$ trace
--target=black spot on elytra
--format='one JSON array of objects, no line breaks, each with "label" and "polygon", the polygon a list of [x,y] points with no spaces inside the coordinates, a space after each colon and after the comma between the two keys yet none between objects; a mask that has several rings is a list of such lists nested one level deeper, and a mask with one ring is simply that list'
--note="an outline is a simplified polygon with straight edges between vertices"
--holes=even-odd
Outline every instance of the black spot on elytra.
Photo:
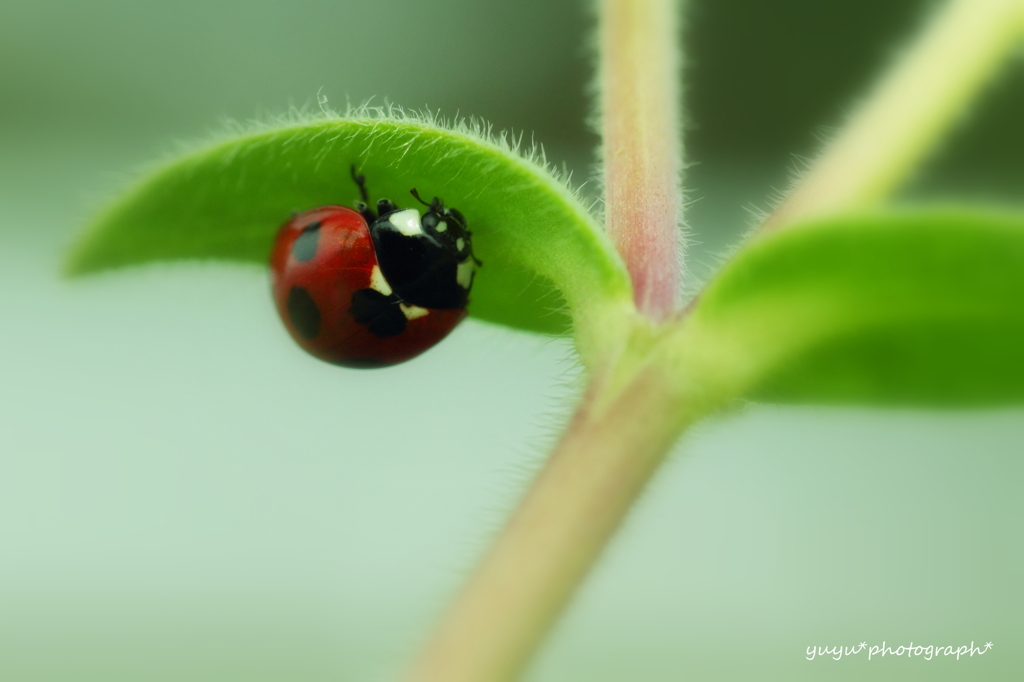
[{"label": "black spot on elytra", "polygon": [[310,340],[319,335],[321,324],[321,317],[318,307],[306,289],[299,287],[292,287],[289,293],[287,301],[287,309],[289,317],[295,330],[305,339]]},{"label": "black spot on elytra", "polygon": [[321,222],[317,221],[306,226],[292,244],[292,255],[295,260],[301,262],[307,262],[315,256],[317,251],[321,226]]},{"label": "black spot on elytra", "polygon": [[380,338],[396,336],[404,331],[407,320],[399,305],[400,299],[394,295],[386,296],[373,289],[368,288],[357,291],[352,295],[350,313],[356,322],[367,325],[370,332]]}]

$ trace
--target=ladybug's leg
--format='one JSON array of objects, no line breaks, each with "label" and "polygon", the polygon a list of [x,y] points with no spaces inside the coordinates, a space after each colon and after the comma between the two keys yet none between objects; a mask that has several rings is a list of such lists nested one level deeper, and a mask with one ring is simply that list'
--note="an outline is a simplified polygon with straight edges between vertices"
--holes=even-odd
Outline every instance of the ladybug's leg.
[{"label": "ladybug's leg", "polygon": [[366,187],[365,175],[357,173],[355,164],[353,164],[350,169],[351,176],[353,180],[359,188],[362,201],[356,202],[356,208],[364,218],[368,224],[372,224],[377,218],[369,206],[370,201],[368,191]]},{"label": "ladybug's leg", "polygon": [[369,204],[370,200],[366,186],[366,182],[365,175],[357,173],[356,166],[354,163],[350,168],[351,177],[359,188],[361,197],[363,204]]}]

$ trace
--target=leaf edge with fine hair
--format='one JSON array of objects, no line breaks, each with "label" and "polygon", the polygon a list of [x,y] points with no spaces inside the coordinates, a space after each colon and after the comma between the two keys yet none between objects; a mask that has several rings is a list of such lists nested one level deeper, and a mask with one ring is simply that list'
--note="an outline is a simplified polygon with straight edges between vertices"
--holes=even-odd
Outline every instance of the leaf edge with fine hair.
[{"label": "leaf edge with fine hair", "polygon": [[522,153],[508,135],[494,136],[480,123],[445,124],[433,116],[412,116],[399,112],[362,109],[352,117],[327,116],[256,128],[183,155],[148,173],[95,218],[73,248],[64,267],[69,276],[161,261],[188,260],[222,260],[266,264],[277,229],[292,213],[323,205],[353,205],[359,194],[348,173],[353,163],[365,176],[374,199],[385,197],[414,206],[408,191],[415,187],[425,197],[438,196],[467,216],[477,254],[484,263],[475,282],[469,314],[489,322],[533,332],[564,336],[575,329],[578,344],[586,348],[601,346],[603,337],[615,336],[621,320],[628,315],[632,297],[628,274],[600,226],[568,185],[548,168],[542,152]]}]

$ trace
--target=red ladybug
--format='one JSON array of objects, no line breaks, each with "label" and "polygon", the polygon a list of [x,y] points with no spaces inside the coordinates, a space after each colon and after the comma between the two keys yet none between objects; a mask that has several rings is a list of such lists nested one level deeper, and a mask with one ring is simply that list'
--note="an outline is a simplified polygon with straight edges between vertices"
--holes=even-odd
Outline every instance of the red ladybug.
[{"label": "red ladybug", "polygon": [[395,365],[419,354],[443,339],[464,317],[478,261],[472,252],[471,235],[461,214],[435,198],[427,205],[413,188],[412,195],[429,209],[421,216],[417,209],[403,209],[386,199],[378,200],[376,214],[370,207],[365,178],[351,171],[363,199],[354,210],[341,206],[323,206],[297,214],[279,229],[271,257],[272,289],[278,312],[295,341],[315,357],[336,364],[360,369]]}]

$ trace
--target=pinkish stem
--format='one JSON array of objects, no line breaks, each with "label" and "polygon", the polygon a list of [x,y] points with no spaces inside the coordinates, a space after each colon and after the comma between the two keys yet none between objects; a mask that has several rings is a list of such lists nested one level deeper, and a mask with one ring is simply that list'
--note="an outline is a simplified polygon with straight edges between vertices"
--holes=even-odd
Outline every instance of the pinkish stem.
[{"label": "pinkish stem", "polygon": [[680,128],[675,0],[600,0],[600,102],[607,231],[631,274],[637,308],[657,323],[666,319],[677,309],[680,293],[682,199],[680,186],[682,144]]}]

